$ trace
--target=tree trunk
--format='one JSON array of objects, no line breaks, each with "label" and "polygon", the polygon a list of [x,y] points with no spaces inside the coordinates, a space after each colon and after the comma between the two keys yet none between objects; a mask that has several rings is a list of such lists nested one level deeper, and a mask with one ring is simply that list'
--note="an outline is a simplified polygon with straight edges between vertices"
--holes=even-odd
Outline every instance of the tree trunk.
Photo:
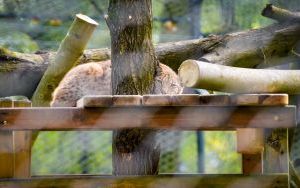
[{"label": "tree trunk", "polygon": [[235,16],[235,0],[221,0],[221,13],[223,25],[223,31],[224,33],[229,32],[235,29],[236,25]]},{"label": "tree trunk", "polygon": [[189,11],[188,16],[190,20],[190,34],[192,39],[196,39],[202,36],[201,31],[201,18],[200,20],[201,15],[201,11],[203,0],[189,0]]},{"label": "tree trunk", "polygon": [[[107,22],[111,33],[112,49],[112,91],[114,95],[135,94],[141,95],[146,94],[153,93],[154,89],[154,78],[158,70],[158,61],[155,56],[154,48],[152,44],[152,0],[110,0],[109,5],[109,12]],[[155,131],[139,129],[126,129],[113,132],[113,174],[118,175],[153,175],[158,173],[159,151],[159,147],[155,141]]]}]

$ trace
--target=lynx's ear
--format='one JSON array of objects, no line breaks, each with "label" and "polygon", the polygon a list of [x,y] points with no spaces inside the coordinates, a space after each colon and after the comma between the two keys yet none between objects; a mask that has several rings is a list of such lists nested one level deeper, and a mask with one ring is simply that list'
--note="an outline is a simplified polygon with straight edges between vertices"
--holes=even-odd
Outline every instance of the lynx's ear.
[{"label": "lynx's ear", "polygon": [[161,69],[161,72],[158,72],[159,75],[155,78],[156,86],[155,91],[160,92],[156,94],[181,94],[183,90],[183,86],[181,85],[180,80],[176,73],[169,67],[165,65],[160,63],[159,65]]}]

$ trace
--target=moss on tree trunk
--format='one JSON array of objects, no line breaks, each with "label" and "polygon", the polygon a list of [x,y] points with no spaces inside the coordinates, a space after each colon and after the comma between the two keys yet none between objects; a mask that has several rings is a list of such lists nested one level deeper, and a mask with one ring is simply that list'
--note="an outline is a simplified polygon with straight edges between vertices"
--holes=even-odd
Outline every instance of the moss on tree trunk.
[{"label": "moss on tree trunk", "polygon": [[[154,78],[159,67],[152,42],[152,0],[110,0],[109,5],[109,14],[107,18],[107,22],[111,33],[112,49],[112,91],[114,95],[135,94],[146,94],[153,93],[154,89]],[[122,130],[114,131],[113,136],[113,174],[118,175],[152,175],[158,173],[158,163],[160,154],[158,145],[155,141],[155,131],[151,130],[135,129]]]}]

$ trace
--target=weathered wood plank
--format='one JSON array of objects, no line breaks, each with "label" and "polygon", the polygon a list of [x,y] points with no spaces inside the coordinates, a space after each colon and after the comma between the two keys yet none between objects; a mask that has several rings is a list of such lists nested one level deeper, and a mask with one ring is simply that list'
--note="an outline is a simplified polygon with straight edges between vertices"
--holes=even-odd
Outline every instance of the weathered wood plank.
[{"label": "weathered wood plank", "polygon": [[[17,178],[29,178],[31,175],[31,156],[32,136],[32,131],[13,131],[13,140],[14,160],[14,177]],[[24,100],[20,101],[13,101],[13,107],[16,108],[27,107],[31,107],[31,101],[27,100]]]},{"label": "weathered wood plank", "polygon": [[230,101],[232,105],[243,105],[248,106],[255,105],[274,106],[281,106],[288,105],[289,99],[288,95],[286,94],[239,94],[235,95],[231,95],[230,97]]},{"label": "weathered wood plank", "polygon": [[138,106],[142,104],[142,96],[138,95],[114,95],[112,99],[113,101],[113,106]]},{"label": "weathered wood plank", "polygon": [[14,172],[13,171],[13,161],[14,157],[13,152],[13,140],[12,131],[0,131],[0,178],[8,178],[13,177]]},{"label": "weathered wood plank", "polygon": [[[0,178],[9,178],[13,177],[13,173],[14,173],[13,168],[14,160],[13,162],[14,157],[13,152],[13,135],[12,131],[1,131],[0,129]],[[13,103],[11,99],[0,99],[0,108],[11,108],[13,105]],[[0,120],[0,126],[5,126],[7,122],[4,120]]]},{"label": "weathered wood plank", "polygon": [[75,106],[83,108],[86,107],[107,107],[112,106],[113,102],[112,99],[112,95],[101,95],[103,96],[95,95],[90,95],[86,96],[77,101],[77,105]]},{"label": "weathered wood plank", "polygon": [[[237,151],[242,154],[242,165],[243,174],[261,174],[263,171],[263,161],[262,154],[264,147],[264,130],[260,129],[247,128],[245,129],[237,129]],[[287,94],[240,94],[236,95],[233,95],[230,97],[232,105],[239,105],[250,106],[254,105],[275,106],[283,106],[288,105],[289,98]]]},{"label": "weathered wood plank", "polygon": [[265,139],[264,160],[264,173],[287,173],[289,170],[289,162],[288,133],[287,129],[269,129],[265,130]]},{"label": "weathered wood plank", "polygon": [[61,176],[37,177],[30,179],[12,179],[0,180],[0,187],[11,188],[27,188],[36,187],[34,188],[47,187],[57,188],[64,187],[80,188],[99,187],[103,188],[120,187],[126,187],[135,188],[148,187],[163,188],[167,187],[178,188],[196,188],[200,187],[219,188],[252,188],[256,187],[263,188],[286,188],[288,185],[288,177],[285,173],[280,175],[249,176],[237,175],[163,175],[155,176],[133,177],[91,176]]},{"label": "weathered wood plank", "polygon": [[242,171],[244,175],[255,174],[262,174],[263,172],[262,153],[258,153],[260,154],[242,154]]},{"label": "weathered wood plank", "polygon": [[229,105],[230,103],[230,95],[225,94],[223,95],[201,95],[199,98],[199,104],[202,105],[212,105],[216,106],[221,105]]},{"label": "weathered wood plank", "polygon": [[237,129],[237,151],[238,153],[247,154],[259,154],[263,151],[264,145],[264,131],[261,129],[247,128],[243,128],[241,129]]},{"label": "weathered wood plank", "polygon": [[172,95],[143,95],[143,105],[148,106],[171,106],[172,104]]},{"label": "weathered wood plank", "polygon": [[295,127],[296,118],[294,106],[280,107],[265,107],[256,106],[248,107],[238,106],[234,107],[216,106],[167,106],[163,107],[143,106],[138,107],[132,106],[130,107],[124,107],[82,108],[42,108],[0,109],[0,121],[7,121],[6,125],[0,127],[0,130],[45,130],[102,129],[106,129],[110,130],[124,128],[153,128],[191,130],[195,130],[199,129],[206,130],[224,130],[238,128],[282,128]]}]

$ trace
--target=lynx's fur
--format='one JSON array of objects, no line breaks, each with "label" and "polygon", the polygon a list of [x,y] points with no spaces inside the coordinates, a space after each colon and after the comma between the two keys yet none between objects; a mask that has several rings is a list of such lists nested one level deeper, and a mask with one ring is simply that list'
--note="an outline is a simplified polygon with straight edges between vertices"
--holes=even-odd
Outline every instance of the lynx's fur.
[{"label": "lynx's fur", "polygon": [[[111,86],[111,61],[105,61],[103,62],[94,62],[81,65],[77,66],[67,73],[54,92],[52,101],[50,106],[57,107],[69,107],[76,106],[76,101],[86,95],[112,95]],[[180,83],[179,79],[175,72],[170,68],[164,64],[160,64],[161,71],[155,79],[155,87],[154,94],[179,94],[182,92],[183,88]]]}]

